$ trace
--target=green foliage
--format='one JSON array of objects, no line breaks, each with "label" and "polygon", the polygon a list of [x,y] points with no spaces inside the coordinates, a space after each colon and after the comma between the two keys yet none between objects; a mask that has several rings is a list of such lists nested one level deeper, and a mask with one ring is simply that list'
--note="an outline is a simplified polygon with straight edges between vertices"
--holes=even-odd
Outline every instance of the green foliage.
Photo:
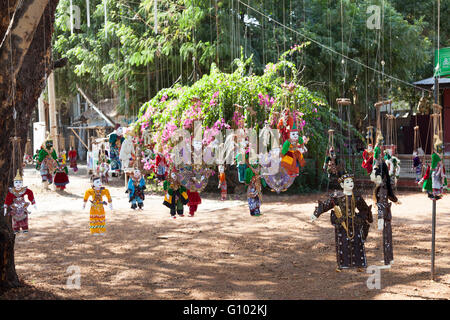
[{"label": "green foliage", "polygon": [[[122,113],[135,116],[140,105],[154,96],[162,89],[171,87],[175,84],[190,85],[209,72],[213,61],[219,70],[232,73],[238,66],[232,62],[241,56],[241,48],[245,59],[252,57],[252,72],[262,76],[265,66],[280,59],[282,54],[294,45],[305,41],[304,35],[314,39],[336,51],[380,71],[382,59],[386,62],[385,72],[407,82],[427,77],[432,73],[432,50],[431,41],[435,41],[435,1],[373,0],[343,0],[341,12],[340,1],[320,0],[294,0],[284,1],[256,0],[248,2],[257,12],[234,0],[217,2],[209,0],[179,0],[157,1],[158,34],[154,32],[153,0],[107,1],[107,23],[105,27],[103,0],[91,0],[91,27],[87,28],[85,1],[72,0],[81,10],[81,28],[72,35],[67,23],[70,0],[61,0],[57,11],[54,40],[55,58],[67,57],[70,65],[57,73],[62,83],[70,85],[58,86],[58,97],[68,99],[79,83],[97,101],[103,98],[120,97]],[[304,50],[292,53],[290,60],[298,66],[295,76],[300,84],[325,95],[331,107],[337,97],[351,97],[355,103],[353,118],[363,118],[373,107],[373,102],[378,101],[383,93],[386,97],[400,96],[412,105],[417,99],[410,88],[350,61],[341,64],[342,57],[313,43]],[[382,30],[369,30],[366,25],[368,5],[383,5],[384,16]],[[443,36],[448,30],[448,22],[441,18]],[[448,39],[442,36],[442,45],[448,45]],[[443,11],[449,6],[444,1],[441,6]],[[288,83],[293,75],[284,75]],[[272,21],[283,23],[288,29]]]},{"label": "green foliage", "polygon": [[[252,58],[246,59],[235,59],[236,70],[232,73],[221,72],[213,63],[210,75],[205,75],[191,86],[181,86],[177,85],[173,88],[162,90],[152,99],[144,104],[139,113],[139,119],[133,124],[135,132],[142,133],[149,131],[153,136],[155,142],[163,144],[167,152],[176,142],[163,140],[176,128],[182,128],[186,120],[190,119],[191,115],[190,110],[195,106],[199,106],[202,112],[203,126],[209,128],[213,127],[216,122],[223,120],[231,127],[235,126],[233,115],[236,109],[235,104],[242,105],[246,128],[260,129],[266,120],[270,121],[286,107],[299,111],[303,114],[302,119],[306,121],[303,134],[309,137],[307,157],[313,166],[305,169],[309,174],[298,178],[292,189],[303,192],[317,189],[322,173],[314,168],[320,168],[325,155],[328,138],[327,132],[330,126],[340,126],[347,127],[347,123],[338,118],[333,111],[329,109],[323,96],[297,84],[290,94],[285,87],[284,73],[296,74],[297,68],[295,64],[284,59],[276,63],[267,65],[264,73],[260,76],[249,72],[252,68]],[[271,109],[261,106],[260,95],[268,95],[276,100]],[[342,144],[345,137],[336,133],[336,142]],[[358,139],[363,138],[352,126],[352,135]],[[294,75],[291,85],[295,83],[296,79]],[[252,116],[251,110],[256,111]],[[289,54],[283,56],[287,59]]]}]

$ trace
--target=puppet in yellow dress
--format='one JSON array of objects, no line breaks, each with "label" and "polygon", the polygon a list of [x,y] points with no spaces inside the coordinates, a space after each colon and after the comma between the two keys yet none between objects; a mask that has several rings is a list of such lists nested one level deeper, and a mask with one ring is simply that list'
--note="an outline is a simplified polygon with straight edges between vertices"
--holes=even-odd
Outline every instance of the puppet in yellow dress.
[{"label": "puppet in yellow dress", "polygon": [[107,198],[109,205],[111,211],[112,209],[112,199],[110,195],[109,190],[104,188],[101,181],[100,177],[93,177],[93,186],[85,192],[83,208],[84,209],[89,198],[92,197],[91,203],[90,216],[90,230],[91,234],[98,235],[104,234],[106,230],[105,224],[106,224],[104,207],[107,203],[103,201],[103,197]]}]

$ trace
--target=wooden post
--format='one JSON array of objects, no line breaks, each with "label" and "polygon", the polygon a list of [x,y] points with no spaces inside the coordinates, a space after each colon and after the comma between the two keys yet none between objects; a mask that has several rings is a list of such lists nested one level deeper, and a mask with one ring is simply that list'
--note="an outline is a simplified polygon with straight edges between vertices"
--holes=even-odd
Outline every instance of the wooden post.
[{"label": "wooden post", "polygon": [[48,78],[48,86],[49,108],[49,114],[50,130],[50,134],[53,140],[53,144],[55,149],[58,154],[59,152],[58,134],[57,121],[56,100],[55,87],[54,76],[54,72],[52,72]]},{"label": "wooden post", "polygon": [[38,100],[38,116],[39,122],[43,122],[46,123],[45,114],[44,94],[45,93],[42,93]]}]

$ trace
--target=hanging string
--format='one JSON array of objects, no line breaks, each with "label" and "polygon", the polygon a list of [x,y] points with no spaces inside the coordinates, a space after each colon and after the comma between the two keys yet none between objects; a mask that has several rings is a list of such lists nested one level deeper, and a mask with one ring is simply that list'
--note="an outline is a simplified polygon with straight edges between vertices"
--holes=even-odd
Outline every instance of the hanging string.
[{"label": "hanging string", "polygon": [[289,27],[270,17],[240,0],[236,0],[240,5],[240,3],[249,8],[255,12],[268,19],[275,24],[277,24],[284,28],[286,28],[292,32],[300,35],[311,42],[333,53],[342,57],[343,58],[370,70],[377,74],[382,74],[386,77],[408,86],[418,89],[427,91],[432,92],[431,90],[422,88],[412,84],[408,82],[395,77],[391,75],[385,74],[379,70],[373,67],[371,67],[355,59],[341,53],[332,48],[327,46],[312,38],[300,32]]},{"label": "hanging string", "polygon": [[103,0],[104,8],[104,13],[105,29],[105,39],[109,38],[108,37],[107,30],[107,5],[106,1],[108,0]]},{"label": "hanging string", "polygon": [[154,11],[154,32],[156,36],[158,33],[158,13],[157,4],[157,0],[154,0],[154,9],[153,7]]}]

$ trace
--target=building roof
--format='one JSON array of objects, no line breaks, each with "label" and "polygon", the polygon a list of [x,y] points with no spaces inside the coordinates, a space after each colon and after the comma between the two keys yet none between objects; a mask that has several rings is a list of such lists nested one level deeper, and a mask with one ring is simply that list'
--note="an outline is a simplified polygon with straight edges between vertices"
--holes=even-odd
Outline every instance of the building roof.
[{"label": "building roof", "polygon": [[[435,78],[434,77],[430,77],[413,83],[415,85],[422,88],[427,89],[434,89]],[[442,89],[450,88],[450,78],[439,78],[439,88]]]}]

